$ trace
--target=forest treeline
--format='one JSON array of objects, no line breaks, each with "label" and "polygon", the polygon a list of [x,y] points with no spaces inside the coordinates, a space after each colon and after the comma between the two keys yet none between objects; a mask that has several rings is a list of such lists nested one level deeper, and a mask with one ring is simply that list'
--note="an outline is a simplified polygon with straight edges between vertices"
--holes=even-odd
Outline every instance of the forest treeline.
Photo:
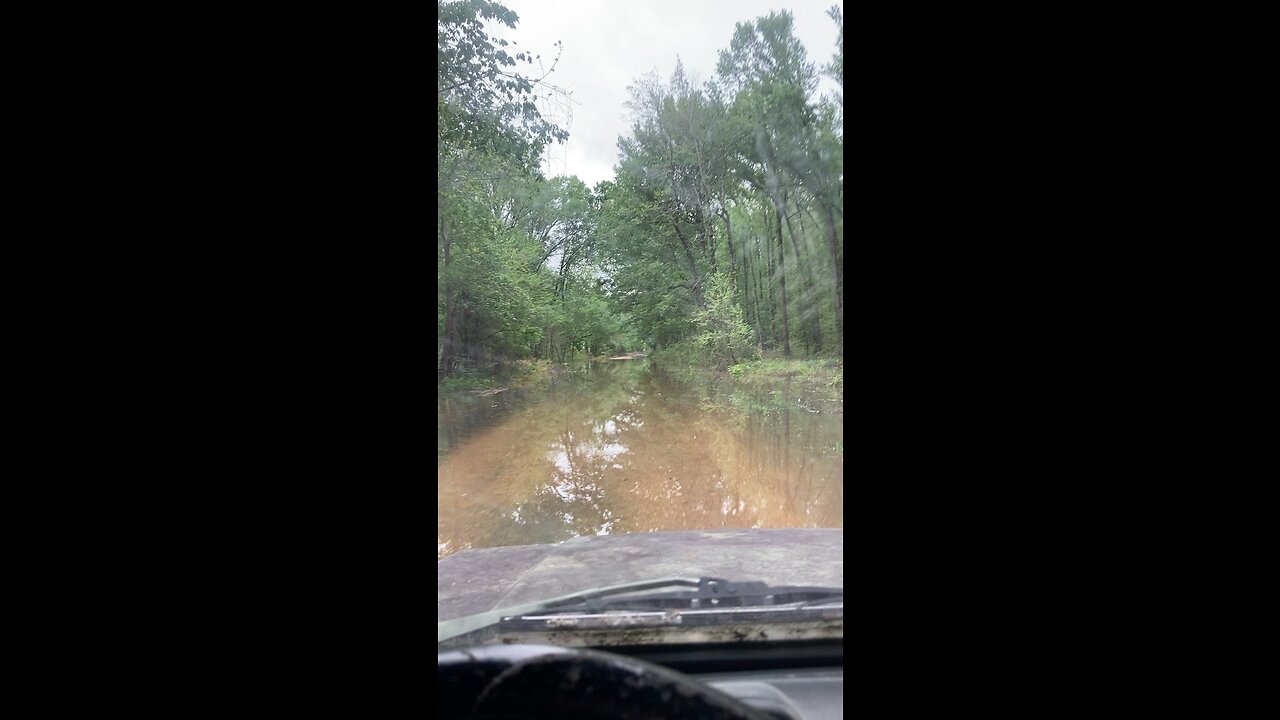
[{"label": "forest treeline", "polygon": [[485,32],[486,21],[515,28],[519,18],[504,6],[484,0],[439,2],[438,159],[438,377],[526,357],[564,361],[574,356],[677,347],[719,366],[761,356],[841,356],[843,352],[843,96],[818,96],[819,72],[843,85],[843,19],[837,6],[828,13],[839,29],[837,49],[825,64],[812,62],[794,34],[792,16],[784,11],[738,24],[709,81],[694,84],[677,57],[669,78],[653,73],[636,79],[630,89],[631,133],[619,139],[615,179],[588,187],[576,177],[543,177],[539,170],[543,149],[569,135],[539,112],[537,100],[564,92],[550,82],[557,58],[542,58]]}]

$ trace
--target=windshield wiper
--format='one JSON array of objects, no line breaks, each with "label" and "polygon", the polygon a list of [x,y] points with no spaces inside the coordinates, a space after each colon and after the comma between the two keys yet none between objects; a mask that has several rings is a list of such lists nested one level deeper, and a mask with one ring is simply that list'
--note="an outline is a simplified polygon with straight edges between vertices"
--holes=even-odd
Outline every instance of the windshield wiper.
[{"label": "windshield wiper", "polygon": [[[717,578],[702,578],[696,582],[695,590],[634,595],[618,598],[611,596],[653,588],[635,587],[627,588],[619,586],[604,592],[590,593],[575,601],[558,602],[539,611],[540,615],[618,611],[650,611],[655,610],[777,606],[799,604],[806,605],[843,599],[843,587],[786,586],[772,587],[762,582],[733,582]],[[694,585],[689,580],[669,585]]]},{"label": "windshield wiper", "polygon": [[[493,610],[438,623],[438,643],[487,627],[505,622],[509,623],[541,617],[626,611],[643,612],[665,612],[730,610],[736,608],[798,609],[813,605],[842,602],[844,588],[797,586],[771,587],[761,582],[732,582],[717,578],[688,578],[671,577],[599,588],[529,604]],[[674,587],[687,587],[695,590],[636,595],[632,593]],[[622,598],[612,596],[630,595]]]},{"label": "windshield wiper", "polygon": [[613,594],[632,592],[675,586],[698,586],[701,580],[676,577],[669,577],[648,581],[636,582],[600,588],[532,603],[488,611],[438,623],[438,643],[498,623],[505,617],[539,612],[549,610],[561,605],[567,605]]}]

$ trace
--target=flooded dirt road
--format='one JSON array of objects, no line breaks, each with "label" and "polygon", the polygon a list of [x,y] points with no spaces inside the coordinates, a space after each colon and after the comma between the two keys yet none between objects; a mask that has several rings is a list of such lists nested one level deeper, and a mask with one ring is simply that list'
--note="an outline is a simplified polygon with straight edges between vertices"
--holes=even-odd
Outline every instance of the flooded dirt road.
[{"label": "flooded dirt road", "polygon": [[669,530],[737,528],[843,527],[843,443],[841,415],[808,412],[783,379],[772,389],[749,392],[724,383],[677,381],[645,359],[599,363],[563,376],[548,388],[510,391],[485,397],[456,394],[438,400],[438,558],[463,549],[557,542],[578,536]]}]

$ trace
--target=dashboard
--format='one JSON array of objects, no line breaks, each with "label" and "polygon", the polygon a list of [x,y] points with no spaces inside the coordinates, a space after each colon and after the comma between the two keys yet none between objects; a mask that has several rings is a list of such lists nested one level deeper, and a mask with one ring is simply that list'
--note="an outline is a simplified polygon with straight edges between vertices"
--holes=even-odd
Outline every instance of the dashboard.
[{"label": "dashboard", "polygon": [[837,720],[843,717],[843,668],[725,674],[691,677],[742,701],[749,706],[762,710],[778,720]]},{"label": "dashboard", "polygon": [[609,718],[723,718],[727,720],[826,720],[843,717],[843,644],[826,641],[810,643],[724,643],[715,645],[616,647],[596,649],[578,649],[545,645],[492,645],[439,652],[438,659],[438,716],[446,718],[579,718],[586,720]]}]

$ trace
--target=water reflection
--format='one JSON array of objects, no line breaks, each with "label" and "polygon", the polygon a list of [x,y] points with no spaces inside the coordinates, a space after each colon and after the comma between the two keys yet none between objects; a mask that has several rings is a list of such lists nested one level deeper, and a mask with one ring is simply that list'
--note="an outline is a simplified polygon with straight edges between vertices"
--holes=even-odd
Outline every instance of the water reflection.
[{"label": "water reflection", "polygon": [[680,384],[643,361],[609,362],[572,376],[541,393],[513,394],[498,401],[441,400],[438,436],[438,556],[468,548],[556,542],[577,536],[661,530],[757,527],[843,527],[843,449],[840,417],[793,409],[785,386],[762,398],[708,385]]}]

